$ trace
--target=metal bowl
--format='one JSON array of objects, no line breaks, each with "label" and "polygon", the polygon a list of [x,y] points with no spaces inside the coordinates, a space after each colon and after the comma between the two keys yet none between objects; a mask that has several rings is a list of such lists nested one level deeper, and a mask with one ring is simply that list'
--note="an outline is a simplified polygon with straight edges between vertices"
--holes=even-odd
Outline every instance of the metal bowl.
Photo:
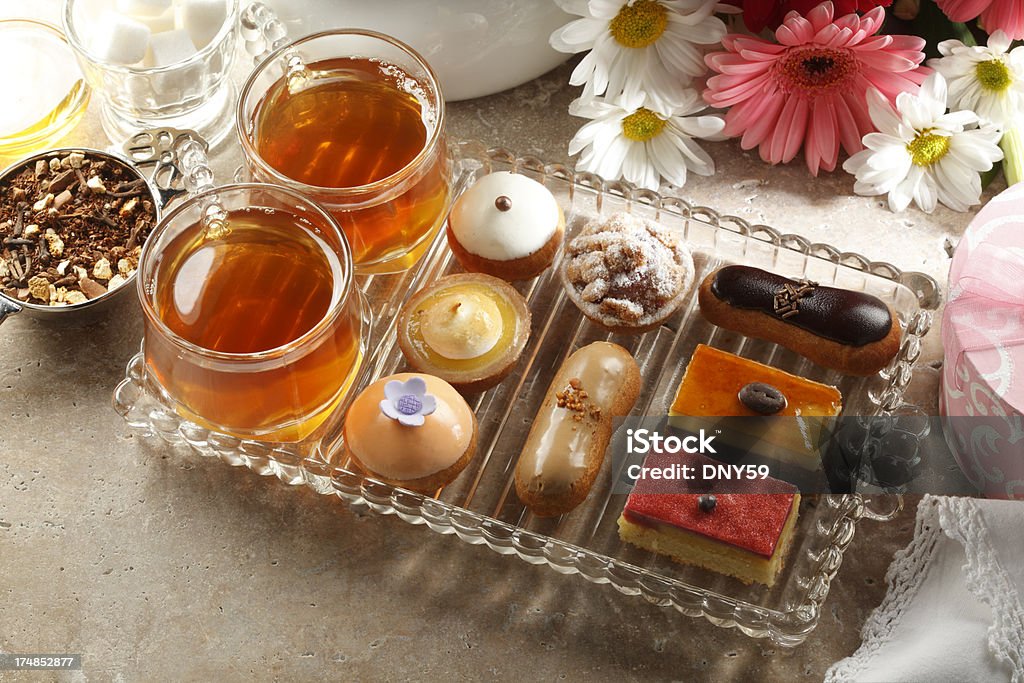
[{"label": "metal bowl", "polygon": [[[79,151],[95,158],[103,158],[121,164],[139,179],[145,181],[154,212],[154,227],[161,217],[163,208],[169,198],[169,194],[158,187],[154,178],[146,175],[133,160],[124,155],[83,147],[68,147],[49,150],[30,156],[15,163],[0,172],[0,183],[27,168],[32,168],[37,160]],[[19,301],[0,292],[0,322],[13,313],[23,312],[32,317],[55,319],[80,313],[88,309],[94,312],[109,305],[127,292],[136,292],[135,280],[138,274],[133,272],[124,284],[93,299],[77,304],[61,306],[52,306]]]}]

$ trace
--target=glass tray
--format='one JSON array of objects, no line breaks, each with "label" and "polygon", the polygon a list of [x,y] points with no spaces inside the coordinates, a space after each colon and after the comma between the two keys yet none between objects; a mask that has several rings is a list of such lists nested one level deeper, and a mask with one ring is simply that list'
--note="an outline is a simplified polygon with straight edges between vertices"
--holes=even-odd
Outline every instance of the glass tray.
[{"label": "glass tray", "polygon": [[[783,348],[717,328],[702,319],[694,299],[660,328],[642,335],[611,334],[584,318],[563,293],[556,267],[518,287],[533,311],[533,335],[515,371],[496,388],[467,398],[479,419],[478,453],[457,479],[431,498],[391,486],[358,473],[339,457],[342,407],[313,442],[285,445],[246,441],[215,433],[183,420],[148,387],[141,353],[132,359],[114,397],[114,406],[135,432],[190,446],[192,451],[327,494],[477,544],[601,584],[668,608],[786,646],[799,645],[815,627],[830,586],[860,519],[888,520],[903,503],[897,496],[830,495],[804,497],[791,553],[775,587],[747,586],[732,578],[681,564],[620,542],[616,523],[626,496],[611,493],[610,457],[587,499],[574,511],[557,519],[538,519],[520,504],[513,490],[514,465],[551,377],[569,352],[594,340],[611,340],[631,350],[641,369],[644,384],[633,414],[665,414],[694,347],[703,342],[841,388],[845,414],[870,415],[899,410],[940,296],[937,283],[929,277],[880,263],[702,207],[554,164],[469,142],[456,147],[457,194],[488,171],[515,170],[546,184],[565,211],[568,239],[591,217],[625,209],[681,231],[695,255],[698,283],[710,270],[726,263],[743,263],[875,295],[894,306],[905,332],[898,358],[876,377],[854,378],[824,369]],[[363,278],[361,287],[372,309],[367,356],[356,389],[405,367],[393,325],[406,296],[442,275],[460,271],[442,233],[416,268],[404,274]]]}]

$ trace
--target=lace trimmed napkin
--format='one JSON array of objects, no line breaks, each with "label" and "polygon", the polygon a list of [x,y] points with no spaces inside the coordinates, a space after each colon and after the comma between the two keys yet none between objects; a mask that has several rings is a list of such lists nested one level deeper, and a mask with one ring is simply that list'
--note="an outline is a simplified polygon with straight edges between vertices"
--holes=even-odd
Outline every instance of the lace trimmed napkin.
[{"label": "lace trimmed napkin", "polygon": [[863,627],[863,644],[853,655],[834,664],[826,674],[825,683],[881,681],[1008,681],[1024,683],[1024,505],[1020,502],[925,496],[919,505],[914,538],[907,548],[897,553],[887,573],[888,594]]}]

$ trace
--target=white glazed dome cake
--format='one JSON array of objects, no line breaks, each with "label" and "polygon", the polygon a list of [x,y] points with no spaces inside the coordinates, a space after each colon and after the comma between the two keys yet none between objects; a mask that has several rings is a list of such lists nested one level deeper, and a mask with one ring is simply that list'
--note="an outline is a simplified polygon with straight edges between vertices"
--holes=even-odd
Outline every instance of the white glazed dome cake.
[{"label": "white glazed dome cake", "polygon": [[468,271],[489,274],[509,281],[529,279],[538,275],[551,265],[564,233],[564,214],[551,192],[540,183],[520,174],[508,172],[495,172],[482,177],[457,199],[449,216],[448,229],[449,245],[463,267]]}]

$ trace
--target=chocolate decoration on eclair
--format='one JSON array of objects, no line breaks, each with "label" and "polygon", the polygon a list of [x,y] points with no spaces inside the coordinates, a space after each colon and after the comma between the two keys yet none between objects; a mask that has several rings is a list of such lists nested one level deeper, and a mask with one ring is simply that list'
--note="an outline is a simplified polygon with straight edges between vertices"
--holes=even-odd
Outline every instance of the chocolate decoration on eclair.
[{"label": "chocolate decoration on eclair", "polygon": [[711,292],[717,298],[737,308],[763,312],[821,337],[847,346],[860,347],[885,339],[891,330],[893,322],[889,308],[878,298],[865,293],[817,285],[806,280],[798,281],[752,267],[738,265],[721,268],[716,274],[711,285]]}]

